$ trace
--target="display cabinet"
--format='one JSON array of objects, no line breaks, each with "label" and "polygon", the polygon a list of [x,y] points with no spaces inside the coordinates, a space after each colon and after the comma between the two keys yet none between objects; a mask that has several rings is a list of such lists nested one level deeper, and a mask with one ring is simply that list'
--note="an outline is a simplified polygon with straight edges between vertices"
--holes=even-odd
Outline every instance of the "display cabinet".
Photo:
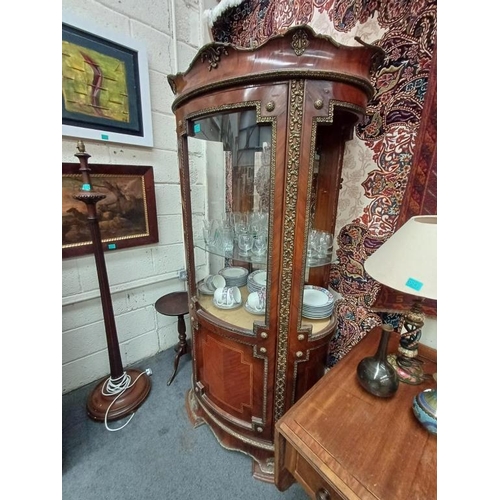
[{"label": "display cabinet", "polygon": [[192,387],[186,396],[186,406],[193,425],[208,424],[223,447],[244,452],[252,457],[254,477],[267,481],[274,481],[274,427],[278,419],[324,374],[328,347],[337,319],[332,315],[334,299],[328,288],[344,143],[352,137],[354,125],[362,118],[373,92],[369,75],[383,55],[381,49],[361,42],[355,47],[342,46],[302,25],[251,50],[217,42],[201,48],[186,72],[167,77],[175,97],[172,107],[176,118],[190,314],[193,369]]}]

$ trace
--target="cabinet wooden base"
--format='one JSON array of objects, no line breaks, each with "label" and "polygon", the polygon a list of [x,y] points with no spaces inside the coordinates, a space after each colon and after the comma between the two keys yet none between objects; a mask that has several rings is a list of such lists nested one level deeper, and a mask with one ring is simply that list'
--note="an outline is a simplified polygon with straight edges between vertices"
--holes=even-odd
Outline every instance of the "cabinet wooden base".
[{"label": "cabinet wooden base", "polygon": [[265,441],[240,435],[228,427],[222,422],[205,410],[199,401],[192,387],[186,394],[185,405],[189,420],[195,428],[206,423],[210,429],[211,429],[220,445],[227,450],[236,451],[246,454],[252,458],[252,474],[255,479],[269,483],[274,483],[274,445]]}]

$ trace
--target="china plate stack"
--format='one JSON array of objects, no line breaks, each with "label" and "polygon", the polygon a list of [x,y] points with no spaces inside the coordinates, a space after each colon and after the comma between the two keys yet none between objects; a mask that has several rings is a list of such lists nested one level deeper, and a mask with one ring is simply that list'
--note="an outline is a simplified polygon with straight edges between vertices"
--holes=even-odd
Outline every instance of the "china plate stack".
[{"label": "china plate stack", "polygon": [[259,291],[266,287],[267,272],[264,270],[258,270],[253,272],[248,276],[247,285],[248,290],[250,293]]},{"label": "china plate stack", "polygon": [[226,282],[226,286],[234,286],[239,287],[243,286],[247,284],[248,270],[242,267],[233,266],[231,267],[227,267],[219,271],[219,274],[225,278]]},{"label": "china plate stack", "polygon": [[322,319],[330,317],[333,311],[334,299],[333,295],[326,289],[318,286],[309,285],[305,285],[303,295],[303,308],[302,313],[303,317],[310,319]]}]

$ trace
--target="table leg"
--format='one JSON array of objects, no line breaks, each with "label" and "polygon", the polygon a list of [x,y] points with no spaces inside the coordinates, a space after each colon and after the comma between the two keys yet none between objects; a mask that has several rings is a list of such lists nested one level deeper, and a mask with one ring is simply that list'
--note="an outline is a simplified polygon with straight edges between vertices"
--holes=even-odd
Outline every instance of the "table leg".
[{"label": "table leg", "polygon": [[177,372],[180,357],[185,354],[189,353],[189,346],[187,341],[185,321],[183,315],[178,315],[178,333],[179,341],[175,351],[177,351],[174,362],[174,369],[172,374],[170,378],[167,383],[167,387],[171,384],[175,377]]}]

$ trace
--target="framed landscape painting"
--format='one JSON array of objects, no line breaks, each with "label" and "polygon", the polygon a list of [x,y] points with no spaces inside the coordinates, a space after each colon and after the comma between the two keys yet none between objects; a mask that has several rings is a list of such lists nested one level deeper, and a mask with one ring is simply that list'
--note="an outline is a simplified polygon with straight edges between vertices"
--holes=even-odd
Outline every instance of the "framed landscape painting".
[{"label": "framed landscape painting", "polygon": [[[150,244],[158,242],[158,226],[154,187],[153,168],[149,166],[111,165],[93,164],[90,173],[93,190],[97,193],[104,194],[105,198],[96,203],[96,207],[103,250],[108,251]],[[87,207],[85,203],[72,197],[80,191],[82,184],[82,177],[79,163],[62,163],[62,257],[67,258],[93,253],[92,238],[88,223]]]},{"label": "framed landscape painting", "polygon": [[62,31],[62,136],[92,139],[102,141],[152,147],[153,143],[147,55],[145,48],[139,41],[121,35],[106,33],[79,20],[63,14]]}]

